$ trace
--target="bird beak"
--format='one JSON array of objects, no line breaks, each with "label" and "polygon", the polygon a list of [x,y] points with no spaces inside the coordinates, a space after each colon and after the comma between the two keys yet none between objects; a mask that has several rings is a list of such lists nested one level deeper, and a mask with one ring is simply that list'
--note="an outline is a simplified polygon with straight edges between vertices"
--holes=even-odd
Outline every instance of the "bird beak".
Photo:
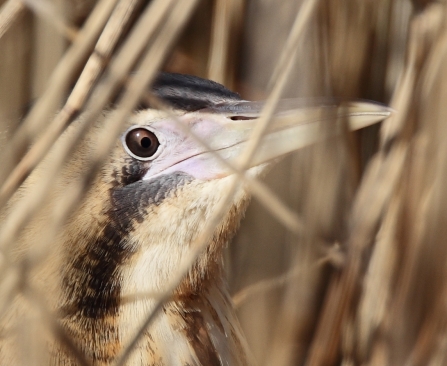
[{"label": "bird beak", "polygon": [[[187,124],[193,134],[205,143],[206,147],[200,144],[189,136],[183,136],[181,144],[182,149],[174,152],[174,162],[169,158],[159,164],[155,164],[151,173],[144,179],[149,179],[157,175],[180,171],[188,174],[198,179],[207,180],[221,178],[235,172],[223,160],[234,163],[247,146],[250,136],[260,119],[263,103],[242,101],[186,114],[180,118],[181,122]],[[257,167],[304,147],[320,141],[325,138],[335,136],[348,128],[353,131],[366,127],[387,118],[392,112],[390,108],[376,103],[357,101],[338,104],[323,104],[319,101],[312,103],[294,100],[281,101],[264,135],[248,168]],[[218,153],[221,159],[215,158]],[[177,129],[172,125],[170,129]],[[173,146],[174,142],[167,142]],[[176,135],[181,134],[177,131]]]}]

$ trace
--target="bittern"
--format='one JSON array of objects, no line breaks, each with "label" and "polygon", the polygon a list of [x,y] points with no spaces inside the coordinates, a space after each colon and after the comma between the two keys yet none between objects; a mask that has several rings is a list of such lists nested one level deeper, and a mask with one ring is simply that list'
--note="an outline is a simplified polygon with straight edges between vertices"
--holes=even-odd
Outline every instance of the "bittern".
[{"label": "bittern", "polygon": [[[50,243],[51,250],[33,266],[19,275],[26,275],[27,286],[45,294],[44,307],[57,314],[56,324],[64,335],[92,365],[109,365],[114,363],[154,307],[157,298],[148,295],[162,292],[166,284],[173,276],[215,209],[219,205],[235,171],[224,162],[233,163],[247,144],[251,133],[259,118],[263,103],[244,101],[235,93],[214,82],[196,77],[176,74],[160,74],[151,91],[171,107],[169,111],[156,110],[143,103],[129,118],[108,159],[97,174],[84,198],[54,241]],[[232,198],[231,204],[208,240],[207,247],[142,336],[126,364],[135,365],[244,365],[253,363],[229,296],[223,274],[223,249],[235,232],[249,201],[249,192],[241,185]],[[387,108],[370,103],[353,103],[342,106],[321,101],[312,104],[288,100],[281,102],[271,124],[245,174],[252,177],[260,176],[273,161],[324,135],[332,136],[343,129],[335,127],[341,117],[348,119],[352,129],[385,118],[389,113]],[[5,306],[1,321],[0,365],[34,364],[75,365],[78,356],[53,334],[48,333],[47,316],[23,292],[16,292],[12,301]],[[67,187],[82,176],[91,152],[107,129],[107,121],[113,111],[108,111],[99,119],[63,169],[48,200],[14,245],[14,255],[9,254],[10,260],[16,264],[39,244],[35,241]],[[13,206],[24,199],[46,171],[58,149],[74,135],[80,122],[76,120],[60,138],[46,159],[38,166],[11,200],[2,215],[3,224]],[[25,344],[40,344],[37,350]],[[34,333],[33,343],[25,337]],[[202,144],[193,135],[207,143]]]}]

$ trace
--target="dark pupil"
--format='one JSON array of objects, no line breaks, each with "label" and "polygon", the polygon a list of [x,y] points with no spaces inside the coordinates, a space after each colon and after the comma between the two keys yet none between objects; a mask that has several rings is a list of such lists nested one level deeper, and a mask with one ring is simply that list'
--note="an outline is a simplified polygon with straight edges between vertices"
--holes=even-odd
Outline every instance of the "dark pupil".
[{"label": "dark pupil", "polygon": [[145,137],[141,139],[141,146],[144,148],[149,148],[151,146],[151,142],[150,138],[146,137]]},{"label": "dark pupil", "polygon": [[130,151],[132,153],[138,158],[147,158],[153,156],[157,150],[159,146],[159,142],[155,134],[148,130],[141,128],[137,128],[128,132],[127,137],[126,135],[125,143]]}]

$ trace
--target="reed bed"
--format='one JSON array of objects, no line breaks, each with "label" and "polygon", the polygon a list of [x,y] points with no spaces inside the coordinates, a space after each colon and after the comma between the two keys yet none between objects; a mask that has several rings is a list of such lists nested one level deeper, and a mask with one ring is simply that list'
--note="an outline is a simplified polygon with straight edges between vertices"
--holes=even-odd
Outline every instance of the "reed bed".
[{"label": "reed bed", "polygon": [[[246,151],[232,168],[235,173],[233,185],[180,268],[157,301],[159,310],[202,251],[234,192],[242,183],[254,196],[239,232],[226,252],[226,269],[235,305],[254,356],[260,365],[447,365],[447,51],[447,11],[445,1],[253,0],[151,0],[0,0],[0,209],[8,201],[70,123],[84,112],[83,125],[73,140],[63,148],[48,173],[38,182],[24,204],[16,204],[0,225],[0,317],[18,293],[30,299],[47,325],[46,330],[77,355],[79,364],[88,364],[47,306],[46,295],[35,288],[27,273],[52,251],[51,242],[82,199],[96,172],[107,156],[123,124],[143,95],[164,108],[147,90],[159,70],[192,74],[215,80],[240,93],[246,100],[266,100],[265,108]],[[395,112],[380,124],[313,143],[277,164],[263,183],[243,175],[280,99],[317,96],[373,100],[389,105]],[[70,154],[111,100],[115,100],[117,112],[109,122],[110,130],[96,149],[81,181],[68,187],[63,202],[59,202],[35,243],[18,263],[11,260],[15,241],[27,227],[54,188],[55,179]],[[124,365],[141,334],[150,326],[156,311],[148,316],[115,364]],[[22,327],[24,349],[36,349],[39,343],[34,327]]]}]

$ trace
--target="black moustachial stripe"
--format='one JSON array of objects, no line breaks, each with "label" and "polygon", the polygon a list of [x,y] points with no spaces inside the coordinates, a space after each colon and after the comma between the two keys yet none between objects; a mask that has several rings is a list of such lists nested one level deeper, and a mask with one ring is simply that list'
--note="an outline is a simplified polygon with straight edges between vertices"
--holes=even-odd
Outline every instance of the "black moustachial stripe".
[{"label": "black moustachial stripe", "polygon": [[151,205],[160,205],[172,192],[191,181],[192,177],[184,173],[177,173],[162,176],[149,182],[138,181],[123,187],[116,187],[110,190],[111,207],[106,211],[106,221],[101,231],[87,243],[83,250],[72,263],[70,269],[66,273],[63,284],[69,304],[62,309],[63,317],[78,315],[84,317],[98,319],[117,314],[120,301],[121,283],[121,273],[120,268],[136,251],[128,237],[134,229],[134,225],[143,221]]}]

